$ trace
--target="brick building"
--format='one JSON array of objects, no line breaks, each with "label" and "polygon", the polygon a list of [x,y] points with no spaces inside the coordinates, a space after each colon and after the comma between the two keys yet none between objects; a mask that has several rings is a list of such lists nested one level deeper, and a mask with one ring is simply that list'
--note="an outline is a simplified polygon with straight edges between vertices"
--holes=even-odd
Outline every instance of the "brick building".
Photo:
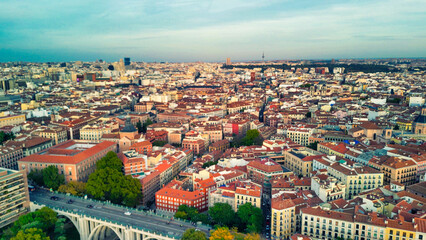
[{"label": "brick building", "polygon": [[284,173],[282,167],[277,163],[268,159],[264,160],[255,160],[250,162],[247,166],[248,177],[253,181],[260,184],[263,184],[264,180],[266,177],[270,177],[272,179],[277,179],[282,178]]},{"label": "brick building", "polygon": [[110,151],[115,151],[116,147],[115,143],[106,141],[97,144],[73,140],[69,140],[65,142],[18,160],[19,168],[20,170],[24,170],[28,173],[33,169],[41,170],[52,165],[57,167],[60,174],[64,174],[66,182],[75,180],[79,181],[83,181],[87,180],[89,175],[95,170],[96,162],[103,157]]}]

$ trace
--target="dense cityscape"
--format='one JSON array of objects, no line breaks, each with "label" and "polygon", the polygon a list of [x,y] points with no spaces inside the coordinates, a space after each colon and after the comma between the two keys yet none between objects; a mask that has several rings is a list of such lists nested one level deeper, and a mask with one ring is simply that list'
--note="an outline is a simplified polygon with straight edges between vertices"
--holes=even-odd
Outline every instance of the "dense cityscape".
[{"label": "dense cityscape", "polygon": [[422,58],[298,60],[267,61],[263,52],[262,61],[233,62],[230,57],[221,62],[137,62],[126,56],[112,63],[103,60],[63,62],[0,62],[0,239],[22,240],[27,239],[135,240],[270,239],[308,240],[312,239],[359,240],[426,240],[426,60]]}]

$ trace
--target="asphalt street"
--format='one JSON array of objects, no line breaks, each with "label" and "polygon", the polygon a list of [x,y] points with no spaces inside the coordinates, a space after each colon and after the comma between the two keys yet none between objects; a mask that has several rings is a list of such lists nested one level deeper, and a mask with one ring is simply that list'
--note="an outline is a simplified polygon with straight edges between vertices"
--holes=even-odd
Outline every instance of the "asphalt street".
[{"label": "asphalt street", "polygon": [[[77,213],[86,215],[118,222],[124,225],[128,225],[136,227],[142,227],[156,232],[176,235],[181,236],[186,229],[195,227],[190,223],[174,220],[170,221],[170,219],[135,210],[134,208],[128,211],[132,214],[130,216],[123,214],[129,210],[123,207],[113,206],[108,204],[104,204],[88,199],[84,199],[71,197],[64,194],[57,194],[42,190],[37,190],[30,193],[30,201],[52,207],[61,208]],[[209,236],[209,229],[201,227],[196,228],[204,232]],[[56,200],[51,199],[52,196],[56,196],[60,199]],[[74,202],[70,204],[66,202],[71,198]],[[94,208],[88,208],[87,205],[92,205]]]}]

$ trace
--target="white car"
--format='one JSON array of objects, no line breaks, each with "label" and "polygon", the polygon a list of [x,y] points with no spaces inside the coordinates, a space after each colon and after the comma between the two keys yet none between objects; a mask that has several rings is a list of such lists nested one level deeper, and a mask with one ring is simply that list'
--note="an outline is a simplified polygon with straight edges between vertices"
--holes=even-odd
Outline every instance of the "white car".
[{"label": "white car", "polygon": [[132,214],[128,211],[127,210],[124,214],[128,216]]}]

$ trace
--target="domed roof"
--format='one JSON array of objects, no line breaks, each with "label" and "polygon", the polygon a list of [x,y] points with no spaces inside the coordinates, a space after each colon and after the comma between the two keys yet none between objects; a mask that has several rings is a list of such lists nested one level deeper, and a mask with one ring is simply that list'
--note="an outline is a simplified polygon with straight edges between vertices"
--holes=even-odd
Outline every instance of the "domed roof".
[{"label": "domed roof", "polygon": [[425,123],[426,125],[426,116],[422,115],[420,115],[413,121],[416,123]]},{"label": "domed roof", "polygon": [[127,115],[126,118],[125,127],[119,132],[136,132],[137,130],[133,125],[130,120],[131,120],[129,115]]}]

